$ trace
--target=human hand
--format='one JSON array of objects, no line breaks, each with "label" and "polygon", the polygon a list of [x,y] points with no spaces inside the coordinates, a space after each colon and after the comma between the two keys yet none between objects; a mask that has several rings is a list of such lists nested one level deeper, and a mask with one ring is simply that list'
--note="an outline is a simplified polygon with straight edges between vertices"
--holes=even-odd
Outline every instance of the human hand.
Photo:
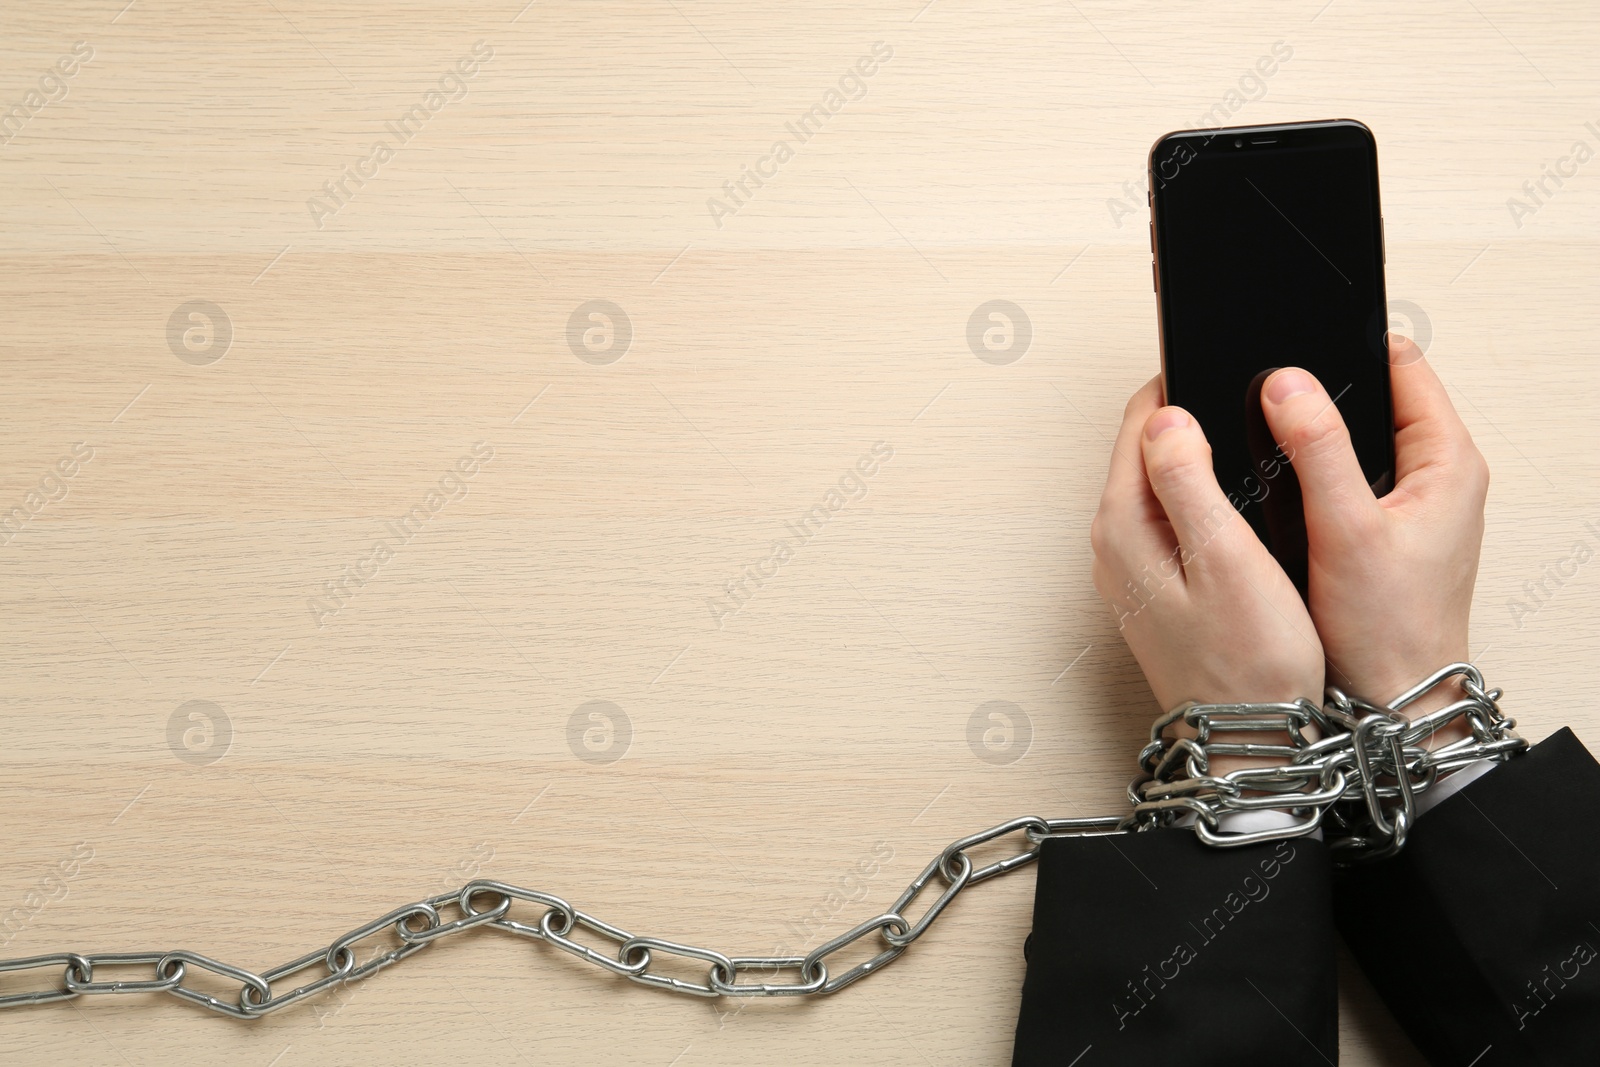
[{"label": "human hand", "polygon": [[1161,385],[1157,378],[1140,389],[1129,402],[1114,447],[1106,486],[1091,528],[1095,586],[1114,614],[1163,711],[1191,699],[1202,703],[1323,701],[1324,652],[1305,606],[1290,580],[1226,497],[1214,476],[1211,451],[1197,422],[1181,408],[1161,406]]},{"label": "human hand", "polygon": [[[1375,703],[1387,703],[1437,668],[1469,658],[1468,622],[1483,533],[1489,471],[1436,374],[1411,340],[1390,338],[1391,381],[1396,432],[1396,485],[1383,499],[1375,498],[1361,469],[1339,411],[1313,376],[1295,367],[1278,370],[1263,385],[1262,400],[1265,417],[1281,449],[1289,455],[1302,490],[1309,548],[1308,605],[1328,658],[1330,683]],[[1441,706],[1455,697],[1443,687],[1407,710],[1413,714]]]}]

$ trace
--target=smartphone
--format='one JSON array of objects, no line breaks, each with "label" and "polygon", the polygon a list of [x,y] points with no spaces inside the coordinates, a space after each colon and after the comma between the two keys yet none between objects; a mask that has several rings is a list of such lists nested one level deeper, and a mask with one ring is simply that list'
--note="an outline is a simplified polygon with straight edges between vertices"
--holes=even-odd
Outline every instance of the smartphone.
[{"label": "smartphone", "polygon": [[1272,439],[1259,405],[1262,381],[1276,368],[1293,365],[1309,370],[1325,386],[1348,426],[1361,467],[1375,493],[1386,494],[1394,482],[1394,438],[1387,346],[1388,319],[1376,141],[1369,127],[1352,119],[1173,132],[1157,140],[1149,155],[1151,238],[1166,403],[1184,407],[1198,420],[1212,447],[1218,484],[1304,593],[1306,581],[1306,540],[1300,493],[1288,449]]}]

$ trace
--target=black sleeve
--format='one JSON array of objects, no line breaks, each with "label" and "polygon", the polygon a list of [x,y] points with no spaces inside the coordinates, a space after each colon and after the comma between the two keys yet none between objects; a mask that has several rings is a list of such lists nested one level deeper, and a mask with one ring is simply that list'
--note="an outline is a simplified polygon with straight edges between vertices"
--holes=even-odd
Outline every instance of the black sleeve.
[{"label": "black sleeve", "polygon": [[1403,1027],[1431,1063],[1478,1066],[1600,1063],[1600,766],[1570,730],[1563,730],[1475,781],[1419,818],[1403,851],[1389,861],[1337,871],[1333,884],[1337,922],[1359,962]]},{"label": "black sleeve", "polygon": [[1215,849],[1202,844],[1190,830],[1175,828],[1112,836],[1050,839],[1043,842],[1013,1064],[1060,1067],[1163,1063],[1326,1067],[1337,1060],[1337,1004],[1328,851],[1321,842],[1304,838],[1236,849]]}]

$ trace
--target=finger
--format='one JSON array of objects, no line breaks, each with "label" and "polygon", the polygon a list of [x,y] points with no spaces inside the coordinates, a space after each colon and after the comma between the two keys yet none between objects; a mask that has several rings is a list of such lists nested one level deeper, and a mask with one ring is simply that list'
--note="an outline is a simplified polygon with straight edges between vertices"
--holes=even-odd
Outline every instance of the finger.
[{"label": "finger", "polygon": [[1203,570],[1227,570],[1247,542],[1256,540],[1223,492],[1215,477],[1211,449],[1198,423],[1181,407],[1163,407],[1151,415],[1142,428],[1141,447],[1148,480],[1170,523],[1180,547],[1179,560],[1187,576],[1197,564]]},{"label": "finger", "polygon": [[1347,428],[1338,409],[1316,378],[1302,369],[1290,367],[1274,372],[1263,385],[1262,400],[1265,417],[1281,450],[1289,458],[1302,489],[1308,531],[1334,532],[1357,528],[1356,523],[1377,513],[1377,503],[1356,456]]},{"label": "finger", "polygon": [[1166,515],[1150,487],[1145,472],[1139,439],[1145,421],[1160,405],[1160,380],[1153,379],[1133,395],[1128,403],[1113,448],[1107,480],[1096,519],[1099,536],[1092,538],[1097,554],[1117,557],[1126,562],[1162,555],[1175,548],[1176,542],[1167,526]]},{"label": "finger", "polygon": [[1148,594],[1140,583],[1147,569],[1159,565],[1176,554],[1177,542],[1146,477],[1138,438],[1147,417],[1160,406],[1161,384],[1158,378],[1146,383],[1129,401],[1113,447],[1106,485],[1089,533],[1095,559],[1093,573],[1095,587],[1119,619],[1119,627],[1130,618],[1137,618]]},{"label": "finger", "polygon": [[1113,448],[1102,505],[1110,498],[1123,502],[1147,500],[1153,508],[1156,504],[1145,475],[1139,440],[1144,423],[1161,405],[1161,381],[1156,376],[1133,394],[1128,403]]},{"label": "finger", "polygon": [[1471,446],[1470,434],[1451,401],[1443,383],[1417,346],[1407,338],[1390,335],[1391,389],[1396,431],[1396,483],[1424,467],[1457,464]]}]

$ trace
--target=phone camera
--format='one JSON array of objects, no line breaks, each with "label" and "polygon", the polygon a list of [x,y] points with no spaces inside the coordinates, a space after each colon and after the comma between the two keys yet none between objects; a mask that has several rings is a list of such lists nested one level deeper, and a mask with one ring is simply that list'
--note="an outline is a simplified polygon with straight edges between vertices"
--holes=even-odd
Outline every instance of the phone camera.
[{"label": "phone camera", "polygon": [[1241,148],[1244,142],[1243,142],[1242,138],[1236,138],[1233,143],[1235,148]]}]

